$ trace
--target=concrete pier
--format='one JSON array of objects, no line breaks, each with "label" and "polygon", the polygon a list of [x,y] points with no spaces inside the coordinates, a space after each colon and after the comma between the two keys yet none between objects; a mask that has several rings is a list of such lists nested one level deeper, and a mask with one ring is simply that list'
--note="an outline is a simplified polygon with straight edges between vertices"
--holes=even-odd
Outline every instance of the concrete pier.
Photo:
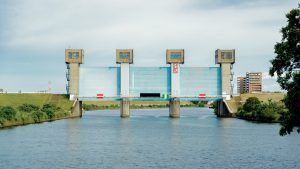
[{"label": "concrete pier", "polygon": [[223,100],[219,100],[221,101],[217,101],[217,116],[220,117],[232,117],[232,114],[229,110],[229,109],[225,103],[225,101]]},{"label": "concrete pier", "polygon": [[171,98],[169,102],[169,116],[172,118],[180,118],[180,100],[176,98]]},{"label": "concrete pier", "polygon": [[126,99],[122,99],[120,102],[120,117],[123,118],[128,118],[130,115],[130,101]]},{"label": "concrete pier", "polygon": [[72,115],[72,117],[82,117],[82,101],[80,101],[77,99],[76,99],[73,104],[72,107],[71,111]]}]

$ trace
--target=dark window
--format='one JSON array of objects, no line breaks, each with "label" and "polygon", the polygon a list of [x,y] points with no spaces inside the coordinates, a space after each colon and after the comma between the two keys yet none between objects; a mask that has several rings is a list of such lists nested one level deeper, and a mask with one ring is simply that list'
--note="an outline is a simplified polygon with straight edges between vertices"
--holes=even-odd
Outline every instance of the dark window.
[{"label": "dark window", "polygon": [[129,59],[130,53],[131,52],[120,52],[120,59]]},{"label": "dark window", "polygon": [[69,52],[68,55],[69,59],[78,59],[79,57],[79,52]]},{"label": "dark window", "polygon": [[181,53],[179,52],[171,52],[171,59],[180,59],[181,57]]},{"label": "dark window", "polygon": [[221,59],[232,59],[232,52],[221,52]]},{"label": "dark window", "polygon": [[140,97],[160,97],[160,93],[140,93]]}]

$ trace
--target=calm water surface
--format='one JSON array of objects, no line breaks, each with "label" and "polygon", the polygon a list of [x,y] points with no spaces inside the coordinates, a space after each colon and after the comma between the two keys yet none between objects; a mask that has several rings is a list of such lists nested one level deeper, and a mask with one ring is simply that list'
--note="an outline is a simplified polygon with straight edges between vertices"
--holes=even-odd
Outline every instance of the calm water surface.
[{"label": "calm water surface", "polygon": [[0,168],[35,168],[39,169],[44,168],[165,168],[214,168],[226,168],[230,169],[239,168],[271,168],[300,169],[300,135],[295,134],[285,137],[278,136],[279,124],[259,124],[231,118],[217,119],[210,109],[187,108],[182,110],[182,119],[168,119],[168,109],[132,110],[131,119],[119,119],[119,110],[97,111],[86,112],[82,119],[71,119],[0,130]]}]

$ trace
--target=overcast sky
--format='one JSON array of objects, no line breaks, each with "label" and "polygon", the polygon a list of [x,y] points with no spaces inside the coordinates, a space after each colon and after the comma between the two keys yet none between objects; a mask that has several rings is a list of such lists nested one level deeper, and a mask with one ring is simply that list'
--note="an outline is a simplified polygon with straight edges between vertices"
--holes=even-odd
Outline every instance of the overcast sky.
[{"label": "overcast sky", "polygon": [[293,8],[297,7],[298,0],[254,0],[248,1],[240,0],[125,0],[0,0],[0,87],[11,92],[20,90],[27,91],[47,90],[48,81],[52,81],[52,91],[56,93],[65,93],[65,87],[66,81],[65,77],[66,67],[64,61],[64,48],[85,48],[85,66],[115,66],[115,48],[133,48],[135,55],[134,66],[165,66],[165,52],[167,48],[185,48],[185,66],[216,66],[214,60],[214,51],[218,48],[236,48],[236,62],[234,66],[235,76],[245,75],[247,71],[259,71],[264,72],[264,90],[276,91],[280,89],[275,80],[270,78],[267,73],[270,66],[269,61],[275,56],[273,47],[275,43],[281,40],[281,35],[279,31],[286,23],[285,14]]}]

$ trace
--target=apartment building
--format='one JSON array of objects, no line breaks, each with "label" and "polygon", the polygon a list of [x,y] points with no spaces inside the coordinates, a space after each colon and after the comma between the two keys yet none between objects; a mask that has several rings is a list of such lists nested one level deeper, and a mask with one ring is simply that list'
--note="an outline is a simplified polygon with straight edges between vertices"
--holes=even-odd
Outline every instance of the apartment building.
[{"label": "apartment building", "polygon": [[237,92],[241,94],[242,93],[258,93],[262,92],[262,73],[260,72],[247,72],[245,77],[238,77],[237,80]]}]

